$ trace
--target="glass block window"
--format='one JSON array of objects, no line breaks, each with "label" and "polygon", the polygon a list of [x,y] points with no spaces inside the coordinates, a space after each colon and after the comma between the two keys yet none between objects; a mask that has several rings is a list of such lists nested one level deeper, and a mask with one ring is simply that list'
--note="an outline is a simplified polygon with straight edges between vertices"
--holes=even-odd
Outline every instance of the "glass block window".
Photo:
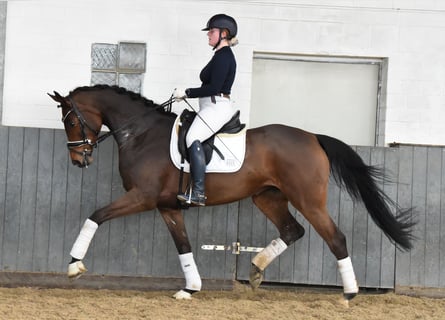
[{"label": "glass block window", "polygon": [[119,42],[118,44],[92,43],[91,56],[91,85],[101,84],[114,85],[120,86],[137,93],[141,93],[142,83],[146,65],[146,43],[124,42]]}]

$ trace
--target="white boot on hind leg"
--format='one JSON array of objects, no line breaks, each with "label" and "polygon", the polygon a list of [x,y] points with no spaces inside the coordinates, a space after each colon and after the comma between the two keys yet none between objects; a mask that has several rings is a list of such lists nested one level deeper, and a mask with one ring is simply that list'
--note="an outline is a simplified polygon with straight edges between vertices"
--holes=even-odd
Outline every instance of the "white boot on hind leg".
[{"label": "white boot on hind leg", "polygon": [[349,256],[343,259],[338,260],[338,269],[340,273],[342,279],[344,295],[345,301],[349,301],[355,297],[359,290],[355,275],[350,257]]}]

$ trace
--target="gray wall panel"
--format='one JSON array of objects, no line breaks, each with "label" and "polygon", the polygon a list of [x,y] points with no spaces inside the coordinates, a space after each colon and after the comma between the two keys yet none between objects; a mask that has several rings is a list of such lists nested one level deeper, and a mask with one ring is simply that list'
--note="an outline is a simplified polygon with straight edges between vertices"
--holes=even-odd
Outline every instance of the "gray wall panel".
[{"label": "gray wall panel", "polygon": [[425,253],[425,280],[424,285],[428,287],[435,287],[439,286],[440,250],[440,243],[437,236],[441,234],[440,224],[441,220],[440,211],[441,179],[442,151],[438,148],[429,148],[427,151],[427,184],[426,189],[425,234],[425,245],[424,249]]},{"label": "gray wall panel", "polygon": [[63,270],[67,262],[66,254],[64,250],[64,235],[65,225],[67,190],[67,183],[68,179],[67,175],[68,163],[68,159],[66,155],[66,138],[60,130],[55,132],[54,141],[54,156],[52,174],[51,197],[49,229],[49,244],[48,265],[49,271],[58,271]]},{"label": "gray wall panel", "polygon": [[3,269],[10,270],[16,270],[17,266],[17,259],[20,225],[21,189],[22,185],[23,148],[24,130],[23,128],[11,127],[9,130],[9,135],[7,151],[8,152],[7,163],[6,186],[6,192],[4,206],[4,223],[6,227],[4,228],[2,248],[2,259],[1,264]]},{"label": "gray wall panel", "polygon": [[37,178],[37,164],[36,157],[38,153],[39,141],[39,136],[38,135],[39,129],[27,128],[25,130],[23,150],[23,168],[22,187],[20,212],[24,214],[20,214],[20,227],[18,249],[18,253],[17,270],[31,270],[32,268],[32,247],[34,237],[35,213]]},{"label": "gray wall panel", "polygon": [[37,177],[37,193],[35,213],[35,234],[33,250],[33,271],[39,271],[44,272],[48,270],[49,239],[50,231],[50,214],[51,200],[52,178],[53,154],[54,134],[54,130],[50,130],[40,129],[39,136],[39,148],[37,168],[38,168]]},{"label": "gray wall panel", "polygon": [[[8,151],[7,153],[8,146],[9,128],[3,127],[0,126],[0,224],[1,222],[0,229],[0,257],[4,256],[3,255],[3,238],[5,230],[5,215],[6,191],[7,163]],[[0,266],[2,266],[2,262],[0,260]]]},{"label": "gray wall panel", "polygon": [[441,169],[441,190],[440,209],[439,213],[441,218],[440,221],[440,229],[441,231],[437,238],[440,247],[439,260],[439,287],[445,288],[445,252],[444,254],[445,246],[445,149],[442,149],[441,152],[442,156]]},{"label": "gray wall panel", "polygon": [[414,147],[413,160],[413,171],[412,194],[412,204],[416,209],[418,223],[414,229],[414,236],[419,240],[414,248],[410,251],[411,259],[410,284],[416,286],[422,286],[425,281],[425,255],[424,246],[426,227],[426,202],[427,180],[427,148]]},{"label": "gray wall panel", "polygon": [[[397,201],[402,208],[408,208],[412,206],[412,192],[413,170],[413,157],[414,147],[404,147],[399,149],[399,159],[398,186]],[[403,286],[408,286],[410,283],[411,257],[410,253],[402,252],[398,250],[396,252],[396,284]]]},{"label": "gray wall panel", "polygon": [[[158,213],[154,211],[152,212],[145,212],[140,215],[139,226],[138,252],[137,269],[137,274],[140,275],[148,274],[152,273],[153,253],[155,249],[153,246],[154,226],[154,222],[155,216]],[[112,245],[110,241],[110,252],[112,249]],[[110,230],[110,234],[113,234],[113,230]]]}]

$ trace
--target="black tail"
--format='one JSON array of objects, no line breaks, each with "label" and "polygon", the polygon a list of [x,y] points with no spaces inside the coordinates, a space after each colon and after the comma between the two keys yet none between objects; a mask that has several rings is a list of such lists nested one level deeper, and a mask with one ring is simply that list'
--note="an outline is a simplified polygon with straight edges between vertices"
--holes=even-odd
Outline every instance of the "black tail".
[{"label": "black tail", "polygon": [[[331,165],[331,172],[337,184],[345,187],[351,196],[356,200],[362,200],[365,206],[373,220],[389,238],[405,250],[411,249],[413,237],[411,234],[411,230],[415,222],[412,222],[412,208],[403,210],[378,187],[375,180],[385,178],[382,170],[376,167],[366,165],[355,151],[350,146],[335,138],[323,135],[316,135],[320,144],[326,153]],[[394,206],[396,209],[396,217],[392,214],[389,206]]]}]

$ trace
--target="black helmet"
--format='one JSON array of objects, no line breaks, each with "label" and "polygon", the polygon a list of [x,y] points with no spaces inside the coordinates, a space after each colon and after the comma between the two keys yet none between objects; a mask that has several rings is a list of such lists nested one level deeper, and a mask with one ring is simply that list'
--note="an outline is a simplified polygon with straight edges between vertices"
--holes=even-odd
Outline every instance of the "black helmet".
[{"label": "black helmet", "polygon": [[202,31],[207,31],[213,28],[226,29],[229,31],[229,39],[235,37],[237,33],[237,24],[235,20],[235,19],[230,16],[223,14],[217,14],[210,18],[206,26]]}]

